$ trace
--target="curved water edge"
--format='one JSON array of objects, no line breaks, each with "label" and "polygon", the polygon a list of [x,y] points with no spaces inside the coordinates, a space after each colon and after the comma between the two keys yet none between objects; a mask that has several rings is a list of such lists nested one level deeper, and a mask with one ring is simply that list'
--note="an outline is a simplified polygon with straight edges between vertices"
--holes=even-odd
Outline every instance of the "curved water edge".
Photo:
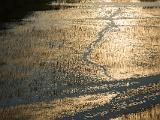
[{"label": "curved water edge", "polygon": [[[96,107],[85,111],[79,112],[71,116],[67,116],[61,118],[63,119],[68,119],[68,120],[72,119],[76,120],[83,119],[91,120],[89,119],[95,120],[100,119],[104,120],[108,120],[112,118],[116,118],[121,116],[123,115],[127,115],[133,113],[141,112],[160,103],[160,89],[159,91],[160,83],[160,76],[158,75],[156,76],[154,76],[139,78],[136,79],[134,78],[128,81],[114,81],[112,85],[108,82],[106,82],[106,89],[109,87],[109,91],[105,90],[105,92],[110,92],[116,93],[119,94],[115,97],[108,103],[102,106]],[[144,91],[141,93],[132,93],[132,91],[136,91],[139,89],[144,88],[153,88],[152,90],[148,91]],[[102,93],[104,92],[103,90],[101,91],[93,89],[94,92],[95,90],[95,93]],[[112,88],[108,86],[112,86],[115,86]],[[105,85],[105,81],[104,83],[101,85]],[[118,85],[116,86],[113,85],[117,85],[116,84]]]},{"label": "curved water edge", "polygon": [[91,60],[90,56],[91,56],[93,50],[96,49],[97,45],[103,42],[104,41],[103,38],[105,34],[106,36],[106,33],[113,32],[111,31],[117,30],[118,27],[117,26],[113,20],[113,16],[114,17],[120,13],[121,11],[119,7],[117,10],[108,17],[107,16],[103,16],[105,17],[100,19],[102,19],[109,20],[110,24],[109,22],[108,25],[103,28],[105,29],[103,29],[98,33],[97,38],[96,40],[89,44],[89,45],[85,50],[82,56],[82,59],[88,64],[90,64],[100,69],[102,74],[103,74],[108,77],[110,78],[108,79],[115,79],[109,75],[108,72],[109,72],[107,66],[104,66],[97,63],[92,60]]}]

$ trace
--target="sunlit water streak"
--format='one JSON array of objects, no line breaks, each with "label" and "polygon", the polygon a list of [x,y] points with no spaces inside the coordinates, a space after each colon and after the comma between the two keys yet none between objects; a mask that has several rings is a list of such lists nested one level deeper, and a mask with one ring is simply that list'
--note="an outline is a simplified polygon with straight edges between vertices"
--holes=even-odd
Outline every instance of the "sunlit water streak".
[{"label": "sunlit water streak", "polygon": [[113,78],[109,75],[108,75],[107,71],[108,71],[106,67],[103,66],[96,63],[90,59],[90,56],[93,50],[94,49],[95,49],[97,44],[103,40],[104,39],[102,39],[105,34],[110,32],[113,31],[117,30],[118,29],[113,20],[113,17],[120,13],[120,9],[117,10],[112,14],[108,17],[104,16],[104,19],[111,21],[110,22],[105,28],[98,33],[96,41],[93,41],[88,47],[83,54],[83,60],[84,60],[88,63],[86,64],[91,64],[95,66],[100,68],[102,73],[103,74],[107,76],[108,77],[110,78],[108,79],[115,79]]}]

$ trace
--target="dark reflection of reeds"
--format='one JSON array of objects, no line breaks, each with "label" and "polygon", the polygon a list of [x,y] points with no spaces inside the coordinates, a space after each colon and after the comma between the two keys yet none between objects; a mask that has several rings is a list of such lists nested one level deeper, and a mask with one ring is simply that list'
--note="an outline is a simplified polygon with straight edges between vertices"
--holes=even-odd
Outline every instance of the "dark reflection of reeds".
[{"label": "dark reflection of reeds", "polygon": [[11,21],[12,18],[12,20],[15,19],[15,20],[23,18],[26,14],[28,14],[29,11],[42,10],[50,9],[50,6],[46,5],[46,3],[47,3],[51,0],[37,0],[39,1],[35,0],[11,0],[13,1],[9,0],[2,0],[0,3],[0,21],[2,22]]},{"label": "dark reflection of reeds", "polygon": [[68,8],[68,6],[62,6],[58,5],[54,6],[49,5],[46,3],[53,2],[67,2],[69,3],[78,2],[81,0],[2,0],[0,3],[0,22],[7,22],[11,21],[16,20],[16,21],[21,19],[25,16],[31,11],[35,11],[48,10],[54,9],[57,10],[61,9]]}]

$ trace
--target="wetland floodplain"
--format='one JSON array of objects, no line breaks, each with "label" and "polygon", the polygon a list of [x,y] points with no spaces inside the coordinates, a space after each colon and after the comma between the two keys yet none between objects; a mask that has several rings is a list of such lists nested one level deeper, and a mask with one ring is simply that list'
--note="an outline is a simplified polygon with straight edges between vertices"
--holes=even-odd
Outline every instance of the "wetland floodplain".
[{"label": "wetland floodplain", "polygon": [[57,2],[53,0],[49,0],[42,4],[48,7],[36,6],[36,9],[28,10],[20,17],[8,22],[9,17],[4,17],[0,25],[5,26],[0,31],[0,118],[7,120],[15,119],[44,120],[56,119],[61,120],[109,120],[113,119],[124,120],[159,120],[160,118],[160,33],[160,1],[134,0],[93,0],[61,1]]}]

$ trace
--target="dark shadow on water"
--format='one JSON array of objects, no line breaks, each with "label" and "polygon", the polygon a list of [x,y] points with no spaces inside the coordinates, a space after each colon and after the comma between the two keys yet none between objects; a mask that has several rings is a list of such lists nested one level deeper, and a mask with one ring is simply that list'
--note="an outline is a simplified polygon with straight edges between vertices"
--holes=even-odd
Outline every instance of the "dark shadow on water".
[{"label": "dark shadow on water", "polygon": [[[79,74],[76,74],[67,72],[62,69],[49,69],[45,71],[34,72],[36,73],[31,78],[27,78],[18,80],[1,80],[0,83],[0,107],[5,107],[14,106],[20,104],[29,104],[44,101],[50,101],[56,99],[62,99],[68,97],[75,97],[87,95],[92,95],[104,93],[117,93],[118,95],[108,104],[91,109],[81,112],[77,113],[73,116],[66,116],[61,119],[77,119],[75,120],[84,119],[107,119],[112,118],[126,114],[132,113],[143,110],[152,106],[160,103],[160,93],[159,95],[160,89],[154,85],[160,85],[160,75],[151,76],[139,78],[132,78],[129,80],[104,81],[99,79]],[[139,91],[139,88],[147,87],[154,88],[153,90],[140,92],[136,94],[130,94],[129,91]],[[99,115],[95,115],[98,113],[102,113],[106,112],[103,117]],[[89,115],[94,116],[93,118],[85,118]],[[133,103],[136,105],[129,105]],[[5,65],[2,66],[5,67]]]},{"label": "dark shadow on water", "polygon": [[42,10],[46,10],[51,9],[51,6],[50,6],[46,4],[52,0],[3,0],[2,2],[1,0],[0,7],[0,21],[2,22],[6,22],[14,20],[17,20],[23,18],[27,13],[31,11]]},{"label": "dark shadow on water", "polygon": [[102,85],[103,87],[106,83],[106,90],[98,89],[100,90],[92,90],[88,93],[92,94],[109,92],[116,93],[120,93],[107,104],[91,109],[81,112],[77,113],[73,116],[67,116],[62,118],[62,119],[67,120],[72,120],[70,119],[78,120],[82,119],[93,120],[99,120],[99,119],[103,120],[107,120],[111,118],[115,118],[120,116],[122,115],[126,115],[132,113],[136,113],[144,110],[153,106],[157,104],[160,104],[160,89],[158,88],[152,91],[144,91],[134,95],[135,94],[129,94],[128,90],[129,91],[137,90],[144,87],[154,87],[155,84],[160,84],[160,75],[156,75],[158,76],[153,76],[140,78],[132,79],[128,81],[127,80],[123,81],[124,80],[107,82],[101,82],[103,83],[98,85],[98,86]]},{"label": "dark shadow on water", "polygon": [[[0,1],[0,30],[3,29],[4,29],[8,28],[5,23],[12,22],[17,22],[22,21],[20,20],[34,11],[38,11],[53,10],[65,9],[70,7],[70,6],[54,5],[56,6],[50,5],[47,3],[54,2],[63,2],[64,0],[4,0]],[[66,2],[70,2],[68,3],[74,2],[78,2],[78,0],[65,0],[65,1]]]}]

